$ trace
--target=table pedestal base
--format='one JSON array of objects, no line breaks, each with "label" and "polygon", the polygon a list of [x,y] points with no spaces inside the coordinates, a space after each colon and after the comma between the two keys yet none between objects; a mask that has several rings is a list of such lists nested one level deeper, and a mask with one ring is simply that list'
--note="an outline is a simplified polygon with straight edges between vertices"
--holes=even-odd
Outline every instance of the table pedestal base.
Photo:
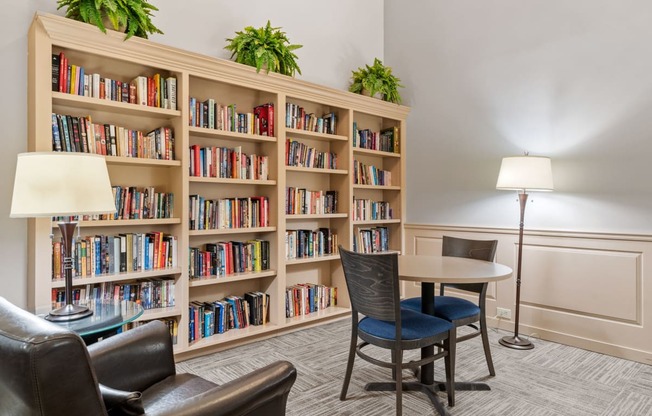
[{"label": "table pedestal base", "polygon": [[[445,391],[445,386],[443,390],[437,384],[431,385],[426,385],[416,381],[414,382],[403,382],[402,387],[403,391],[416,391],[424,393],[429,397],[440,416],[449,416],[449,414],[442,403],[441,403],[437,394],[438,391]],[[396,391],[396,383],[392,382],[375,382],[373,383],[369,383],[365,386],[365,390],[370,391]]]}]

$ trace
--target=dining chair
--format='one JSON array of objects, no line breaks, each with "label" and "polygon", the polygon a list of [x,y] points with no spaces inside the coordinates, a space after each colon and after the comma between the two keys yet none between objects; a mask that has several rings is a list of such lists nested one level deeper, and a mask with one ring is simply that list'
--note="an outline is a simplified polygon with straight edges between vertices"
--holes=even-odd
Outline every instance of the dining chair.
[{"label": "dining chair", "polygon": [[[434,315],[453,323],[456,328],[466,326],[471,327],[473,331],[457,337],[457,343],[481,336],[486,360],[490,375],[495,377],[495,371],[492,359],[486,323],[486,295],[488,283],[453,284],[440,284],[440,296],[435,296],[434,303]],[[473,240],[454,237],[443,236],[442,256],[446,256],[468,258],[487,261],[494,261],[497,245],[497,240]],[[477,303],[457,297],[444,295],[446,287],[475,293],[479,296]],[[401,307],[421,312],[421,297],[405,299],[401,303]]]},{"label": "dining chair", "polygon": [[[373,364],[393,370],[396,395],[396,415],[402,415],[402,369],[412,370],[441,358],[445,359],[446,387],[449,406],[454,406],[455,328],[449,321],[408,309],[401,309],[397,253],[365,254],[348,251],[339,246],[339,252],[351,303],[352,317],[352,329],[349,353],[345,377],[340,398],[345,401],[356,354],[361,358]],[[437,353],[414,361],[403,362],[403,351],[435,346]],[[368,344],[391,351],[392,361],[384,361],[366,354],[363,350]],[[360,314],[365,316],[360,320]],[[358,343],[358,337],[363,341]],[[443,413],[443,407],[439,411]]]}]

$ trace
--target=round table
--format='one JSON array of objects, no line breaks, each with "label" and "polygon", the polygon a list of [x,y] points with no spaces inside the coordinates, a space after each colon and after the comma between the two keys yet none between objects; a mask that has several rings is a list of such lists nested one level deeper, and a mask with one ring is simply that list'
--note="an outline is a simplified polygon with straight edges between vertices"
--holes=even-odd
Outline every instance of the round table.
[{"label": "round table", "polygon": [[[495,282],[509,278],[513,272],[510,267],[497,263],[457,257],[416,255],[398,255],[398,271],[400,280],[421,282],[422,312],[434,315],[434,283],[453,283],[457,284]],[[448,414],[437,398],[436,391],[445,391],[445,383],[434,381],[434,365],[432,362],[421,367],[420,376],[420,382],[403,382],[403,390],[420,391],[428,395],[440,414]],[[491,390],[486,383],[465,382],[455,382],[455,390]],[[365,389],[375,391],[395,390],[396,383],[368,383]],[[431,356],[434,352],[434,346],[422,348],[422,357]]]}]

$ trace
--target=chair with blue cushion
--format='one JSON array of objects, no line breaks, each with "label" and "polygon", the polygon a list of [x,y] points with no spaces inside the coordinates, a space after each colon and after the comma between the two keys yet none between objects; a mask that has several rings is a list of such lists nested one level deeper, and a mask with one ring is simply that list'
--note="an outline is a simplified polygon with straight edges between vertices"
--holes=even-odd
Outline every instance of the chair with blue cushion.
[{"label": "chair with blue cushion", "polygon": [[[434,305],[435,316],[451,322],[457,327],[470,326],[474,330],[456,338],[458,343],[481,335],[485,355],[490,375],[495,377],[495,372],[492,359],[488,337],[486,319],[486,299],[487,283],[477,283],[473,284],[440,284],[440,296],[435,296]],[[442,256],[460,257],[488,261],[494,261],[497,245],[497,240],[474,240],[445,236],[443,236]],[[478,294],[477,304],[462,298],[451,296],[444,296],[445,288],[453,288]],[[421,298],[410,298],[401,302],[401,306],[415,311],[421,311]]]},{"label": "chair with blue cushion", "polygon": [[[409,383],[402,383],[402,369],[413,369],[441,358],[445,360],[446,385],[449,406],[454,406],[455,327],[448,321],[419,312],[401,308],[398,269],[398,258],[396,253],[372,254],[364,254],[348,251],[339,246],[339,252],[351,303],[352,315],[352,334],[345,378],[339,400],[345,400],[356,354],[361,358],[373,364],[393,370],[395,385],[391,382],[390,387],[396,391],[396,415],[402,415],[402,390],[407,388]],[[416,361],[403,362],[403,351],[432,346],[439,352]],[[362,349],[369,345],[391,350],[392,361],[384,361],[366,354]],[[433,402],[440,414],[446,414],[445,410],[434,394]],[[358,336],[362,341],[358,345]],[[361,320],[359,314],[365,315]]]}]

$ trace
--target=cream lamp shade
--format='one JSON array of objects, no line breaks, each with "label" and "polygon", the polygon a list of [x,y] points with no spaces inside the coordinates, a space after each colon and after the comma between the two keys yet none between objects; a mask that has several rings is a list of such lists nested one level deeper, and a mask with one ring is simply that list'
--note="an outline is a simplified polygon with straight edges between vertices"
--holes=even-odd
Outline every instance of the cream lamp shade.
[{"label": "cream lamp shade", "polygon": [[544,191],[550,191],[554,190],[550,157],[546,157],[530,156],[526,155],[522,156],[506,157],[502,159],[501,167],[498,177],[496,188],[500,190]]},{"label": "cream lamp shade", "polygon": [[101,214],[115,212],[116,209],[107,167],[104,157],[99,155],[77,153],[32,152],[18,154],[10,218],[23,218]]}]

